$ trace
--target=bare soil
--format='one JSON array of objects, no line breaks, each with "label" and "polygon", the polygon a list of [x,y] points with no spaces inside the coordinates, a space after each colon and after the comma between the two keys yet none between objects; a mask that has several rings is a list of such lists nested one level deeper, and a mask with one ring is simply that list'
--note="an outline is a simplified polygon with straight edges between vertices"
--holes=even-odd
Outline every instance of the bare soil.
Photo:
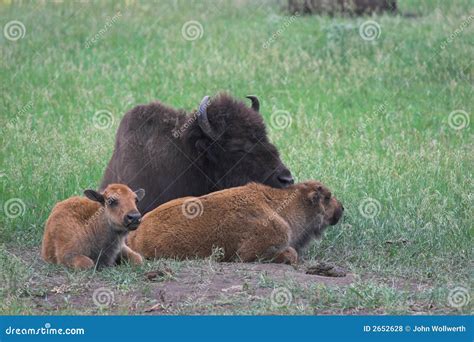
[{"label": "bare soil", "polygon": [[[331,277],[307,274],[308,265],[302,264],[296,268],[289,265],[265,263],[227,263],[204,260],[147,262],[143,267],[139,268],[123,265],[101,271],[76,272],[59,266],[48,265],[42,261],[37,248],[9,250],[32,270],[32,274],[23,288],[28,290],[19,292],[20,300],[28,302],[32,314],[60,314],[64,313],[81,314],[101,313],[106,314],[214,314],[239,312],[238,308],[258,307],[266,305],[268,313],[277,312],[285,305],[308,305],[308,299],[297,295],[293,292],[303,292],[316,284],[327,286],[346,286],[354,281],[354,275]],[[277,298],[278,294],[273,291],[282,291],[290,294],[290,298]]]}]

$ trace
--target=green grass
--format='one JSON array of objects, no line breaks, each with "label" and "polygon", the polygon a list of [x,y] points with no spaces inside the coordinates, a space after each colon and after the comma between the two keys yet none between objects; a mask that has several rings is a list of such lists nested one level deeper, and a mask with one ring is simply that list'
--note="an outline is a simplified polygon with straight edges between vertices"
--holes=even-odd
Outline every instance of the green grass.
[{"label": "green grass", "polygon": [[[420,13],[416,19],[389,15],[357,18],[314,16],[299,16],[286,25],[288,18],[277,4],[269,2],[193,2],[62,4],[0,4],[0,22],[2,27],[11,20],[20,20],[26,27],[26,37],[13,42],[0,35],[0,137],[2,146],[0,163],[0,242],[8,248],[27,248],[40,245],[45,220],[56,202],[98,185],[106,164],[112,153],[115,131],[122,115],[133,106],[158,99],[177,108],[195,109],[203,95],[226,91],[238,97],[257,93],[272,138],[297,180],[319,179],[328,185],[344,204],[346,213],[343,224],[330,228],[321,241],[311,245],[307,258],[327,260],[346,267],[361,277],[354,290],[323,288],[315,307],[323,311],[354,305],[370,313],[383,306],[390,312],[408,312],[412,296],[425,297],[450,311],[446,301],[447,291],[456,286],[470,287],[472,274],[473,198],[473,143],[472,124],[458,130],[451,128],[448,117],[451,112],[462,109],[472,119],[474,34],[474,8],[469,0],[450,1],[400,0],[401,11]],[[16,259],[14,263],[2,262],[1,275],[7,279],[23,279],[28,265]],[[362,40],[358,27],[367,20],[375,20],[381,27],[380,37],[373,41]],[[186,41],[181,32],[183,24],[191,20],[199,21],[203,27],[202,39]],[[114,118],[111,128],[99,129],[93,124],[94,112],[108,110]],[[374,218],[364,218],[359,208],[366,197],[376,200],[380,209]],[[122,267],[102,275],[106,281],[122,283],[121,277],[132,278],[135,271]],[[417,293],[387,285],[395,278],[426,286]],[[280,109],[291,114],[291,126],[279,130],[272,121]],[[18,198],[25,212],[14,218],[5,212],[7,200]],[[119,10],[121,14],[91,47],[84,46]],[[28,312],[20,296],[7,312]],[[266,308],[257,306],[244,313],[264,313]],[[275,32],[280,32],[266,49],[262,47]],[[11,259],[10,253],[2,249],[2,258]],[[4,288],[3,295],[10,296],[12,289]],[[387,280],[382,285],[373,277]]]}]

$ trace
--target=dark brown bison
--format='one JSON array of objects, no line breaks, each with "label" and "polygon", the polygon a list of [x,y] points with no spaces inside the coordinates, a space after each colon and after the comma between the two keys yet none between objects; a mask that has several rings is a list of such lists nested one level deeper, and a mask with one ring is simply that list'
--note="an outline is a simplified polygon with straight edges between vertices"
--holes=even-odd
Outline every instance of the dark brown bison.
[{"label": "dark brown bison", "polygon": [[286,187],[294,182],[290,171],[280,159],[278,151],[268,139],[264,122],[259,112],[259,100],[253,96],[247,96],[253,102],[251,107],[225,94],[221,94],[212,99],[207,96],[202,100],[198,111],[188,115],[183,111],[170,108],[158,102],[137,106],[126,114],[120,123],[116,137],[115,149],[108,165],[101,185],[102,189],[111,183],[123,183],[132,188],[144,188],[147,195],[139,204],[140,212],[145,213],[170,200],[185,196],[200,196],[218,190],[246,184],[250,182],[256,182],[279,188]]},{"label": "dark brown bison", "polygon": [[396,0],[288,0],[288,8],[291,13],[316,14],[325,14],[332,15],[339,14],[360,15],[387,12],[392,13],[398,13]]}]

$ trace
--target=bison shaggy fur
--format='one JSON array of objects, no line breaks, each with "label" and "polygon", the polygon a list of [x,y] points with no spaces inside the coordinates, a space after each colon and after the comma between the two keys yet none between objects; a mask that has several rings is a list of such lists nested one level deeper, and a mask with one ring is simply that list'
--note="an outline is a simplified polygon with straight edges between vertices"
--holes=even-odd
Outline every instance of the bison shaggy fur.
[{"label": "bison shaggy fur", "polygon": [[185,196],[200,196],[211,192],[254,182],[263,183],[273,187],[284,187],[294,183],[289,170],[283,163],[275,146],[269,141],[263,119],[259,112],[259,103],[256,97],[251,97],[252,107],[224,93],[210,99],[206,98],[202,101],[198,111],[188,114],[184,111],[171,108],[159,102],[138,106],[131,110],[123,117],[117,132],[114,152],[106,169],[101,188],[105,188],[109,183],[123,183],[133,188],[144,188],[148,194],[139,205],[140,212],[145,213],[168,201]]}]

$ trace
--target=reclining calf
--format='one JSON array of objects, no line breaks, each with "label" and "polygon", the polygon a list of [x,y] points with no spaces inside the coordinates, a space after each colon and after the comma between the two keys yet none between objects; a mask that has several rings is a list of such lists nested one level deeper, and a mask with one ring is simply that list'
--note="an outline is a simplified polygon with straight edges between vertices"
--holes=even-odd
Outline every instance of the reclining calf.
[{"label": "reclining calf", "polygon": [[222,248],[224,252],[223,261],[239,261],[248,262],[262,260],[295,264],[298,259],[298,253],[314,238],[319,237],[327,225],[336,225],[343,213],[343,206],[324,185],[316,181],[310,181],[279,189],[273,188],[260,184],[252,183],[244,186],[223,190],[196,198],[188,197],[177,199],[162,205],[144,216],[140,230],[130,233],[127,242],[131,248],[148,258],[202,258],[210,256],[215,248]]}]

